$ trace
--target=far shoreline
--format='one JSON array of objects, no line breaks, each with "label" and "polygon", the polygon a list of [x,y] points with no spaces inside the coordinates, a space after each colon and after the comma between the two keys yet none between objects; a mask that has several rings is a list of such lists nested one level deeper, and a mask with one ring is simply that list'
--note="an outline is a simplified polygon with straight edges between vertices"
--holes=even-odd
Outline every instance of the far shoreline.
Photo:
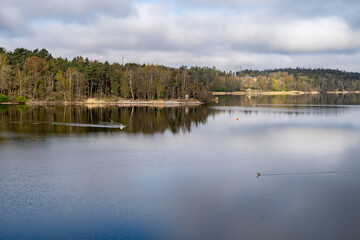
[{"label": "far shoreline", "polygon": [[198,106],[206,103],[193,99],[187,101],[182,99],[160,100],[149,100],[131,99],[109,100],[108,99],[92,98],[83,100],[65,101],[56,101],[34,100],[30,100],[25,104],[31,106],[54,105],[65,105],[86,106],[91,107],[110,106],[114,106],[125,107],[129,106],[138,107],[143,106],[162,107],[166,107],[189,106]]},{"label": "far shoreline", "polygon": [[215,96],[237,95],[257,96],[268,96],[285,95],[289,95],[293,96],[300,95],[307,95],[326,94],[352,94],[350,93],[356,94],[360,94],[360,91],[328,91],[323,93],[318,91],[312,91],[308,92],[302,91],[259,91],[253,90],[255,91],[245,91],[225,92],[212,92],[212,95]]},{"label": "far shoreline", "polygon": [[[117,100],[111,99],[89,98],[83,100],[61,101],[35,100],[30,100],[25,103],[23,102],[0,102],[0,105],[20,105],[35,106],[58,105],[71,105],[80,106],[97,107],[104,106],[135,107],[147,106],[156,107],[168,107],[191,106],[198,106],[206,104],[206,102],[202,102],[198,100],[194,99],[185,100],[185,99],[154,100],[134,99],[121,99]],[[312,91],[308,92],[302,91],[260,91],[254,90],[252,91],[245,91],[223,92],[212,92],[213,96],[276,96],[287,95],[291,96],[304,95],[332,94],[360,94],[360,91],[328,91],[323,93],[318,91]],[[217,97],[212,101],[216,101]]]}]

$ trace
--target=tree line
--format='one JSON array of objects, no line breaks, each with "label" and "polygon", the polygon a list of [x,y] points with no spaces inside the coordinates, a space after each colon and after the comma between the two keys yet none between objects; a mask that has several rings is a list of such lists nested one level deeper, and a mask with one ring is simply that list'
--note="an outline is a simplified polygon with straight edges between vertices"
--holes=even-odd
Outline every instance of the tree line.
[{"label": "tree line", "polygon": [[205,67],[193,67],[189,68],[185,66],[178,68],[167,67],[162,65],[128,63],[124,65],[117,63],[102,62],[90,60],[80,56],[70,60],[61,57],[55,58],[45,49],[40,50],[36,49],[32,51],[24,48],[18,48],[13,51],[7,51],[3,48],[0,48],[0,94],[13,98],[20,96],[36,100],[46,100],[50,101],[63,100],[69,101],[74,100],[80,100],[88,98],[106,98],[119,97],[129,99],[178,99],[193,98],[202,101],[207,101],[211,99],[211,93],[209,89],[209,84],[213,75],[213,69]]},{"label": "tree line", "polygon": [[69,101],[90,98],[110,98],[119,97],[129,99],[183,99],[187,96],[202,101],[211,101],[211,91],[242,91],[250,89],[264,91],[289,91],[293,90],[326,92],[332,90],[360,90],[360,74],[328,69],[307,69],[297,68],[279,69],[259,71],[255,70],[246,70],[234,73],[219,70],[214,67],[191,67],[183,66],[176,68],[161,65],[128,63],[124,65],[118,63],[100,62],[79,56],[70,60],[61,57],[55,58],[45,49],[30,50],[23,48],[18,48],[13,51],[8,51],[0,47],[0,101],[7,101],[14,99],[21,102],[25,99],[44,100],[50,101],[63,100]]}]

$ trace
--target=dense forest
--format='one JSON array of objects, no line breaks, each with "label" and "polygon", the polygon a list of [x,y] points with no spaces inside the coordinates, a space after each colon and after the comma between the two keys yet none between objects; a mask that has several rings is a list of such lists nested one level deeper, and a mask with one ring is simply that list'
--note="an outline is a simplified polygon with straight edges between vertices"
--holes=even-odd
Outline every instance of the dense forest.
[{"label": "dense forest", "polygon": [[211,93],[209,90],[209,85],[215,73],[213,69],[207,68],[193,67],[189,69],[185,66],[178,68],[173,68],[160,65],[127,63],[123,65],[115,63],[92,61],[87,58],[77,57],[71,60],[61,58],[55,58],[45,49],[32,51],[22,48],[15,49],[12,53],[1,48],[0,57],[0,93],[11,99],[19,98],[21,96],[29,99],[54,101],[57,100],[65,100],[69,101],[90,98],[106,98],[119,97],[133,99],[184,99],[186,95],[190,98],[206,101],[211,100]]},{"label": "dense forest", "polygon": [[118,97],[132,99],[184,99],[186,95],[190,98],[206,101],[211,100],[211,91],[242,91],[250,89],[264,91],[289,91],[293,90],[326,92],[332,90],[360,90],[360,74],[328,69],[280,69],[259,71],[253,70],[245,70],[237,72],[227,72],[208,67],[190,67],[184,66],[177,68],[168,67],[160,65],[128,63],[124,64],[104,62],[104,63],[79,56],[71,60],[64,58],[55,58],[45,49],[30,50],[22,48],[18,48],[13,51],[8,51],[0,47],[0,101],[26,101],[26,99],[54,101],[61,100],[69,101],[90,98],[114,98]]}]

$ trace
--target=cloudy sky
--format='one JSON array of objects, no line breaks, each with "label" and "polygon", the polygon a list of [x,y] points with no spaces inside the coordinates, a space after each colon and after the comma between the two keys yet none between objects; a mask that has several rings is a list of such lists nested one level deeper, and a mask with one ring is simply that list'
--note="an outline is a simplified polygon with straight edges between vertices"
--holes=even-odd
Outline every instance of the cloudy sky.
[{"label": "cloudy sky", "polygon": [[215,66],[223,70],[234,70],[235,65],[253,69],[279,68],[284,67],[337,68],[349,71],[360,71],[360,0],[301,0],[182,0],[42,0],[1,0],[0,17],[0,46],[10,50],[20,47],[31,49],[46,48],[56,57],[61,56],[71,58],[80,55],[103,61],[121,62],[123,55],[126,62],[162,64],[177,67],[183,65]]}]

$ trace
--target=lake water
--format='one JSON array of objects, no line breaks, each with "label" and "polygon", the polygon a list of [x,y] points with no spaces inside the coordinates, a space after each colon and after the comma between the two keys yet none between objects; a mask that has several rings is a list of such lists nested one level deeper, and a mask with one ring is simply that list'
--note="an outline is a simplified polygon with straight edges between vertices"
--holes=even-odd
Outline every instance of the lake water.
[{"label": "lake water", "polygon": [[91,108],[75,106],[21,107],[0,107],[0,239],[360,239],[360,95],[326,95],[322,96],[272,96],[252,98],[241,96],[220,97],[218,104],[211,106],[164,108],[140,107],[105,107]]}]

